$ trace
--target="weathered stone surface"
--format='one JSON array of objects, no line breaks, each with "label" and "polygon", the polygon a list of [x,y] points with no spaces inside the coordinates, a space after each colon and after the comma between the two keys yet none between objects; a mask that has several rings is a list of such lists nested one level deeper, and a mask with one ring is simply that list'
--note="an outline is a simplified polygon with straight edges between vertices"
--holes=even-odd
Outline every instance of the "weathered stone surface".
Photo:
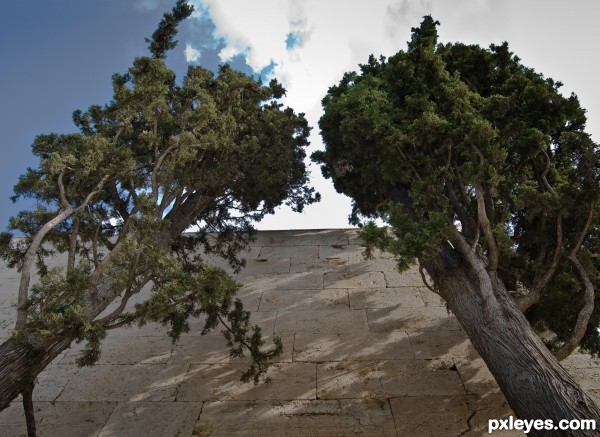
[{"label": "weathered stone surface", "polygon": [[357,245],[319,245],[318,248],[318,256],[320,259],[335,258],[341,258],[356,257],[361,256],[365,248],[361,246]]},{"label": "weathered stone surface", "polygon": [[573,377],[580,385],[584,390],[595,389],[600,388],[600,367],[590,367],[586,368],[581,368],[571,369],[570,373]]},{"label": "weathered stone surface", "polygon": [[310,230],[288,231],[262,231],[258,233],[254,245],[267,246],[292,246],[321,245],[348,245],[348,236],[345,230],[325,229],[323,230]]},{"label": "weathered stone surface", "polygon": [[317,259],[319,255],[319,246],[314,245],[312,246],[263,246],[258,257],[259,260],[266,259],[270,260],[273,259],[304,259],[308,258]]},{"label": "weathered stone surface", "polygon": [[466,335],[463,331],[445,331],[438,330],[434,331],[412,331],[408,333],[414,354],[417,359],[429,359],[459,357],[465,357],[469,352],[474,351],[472,346]]},{"label": "weathered stone surface", "polygon": [[306,310],[313,309],[349,309],[348,291],[344,289],[329,289],[325,290],[281,290],[265,291],[262,295],[260,302],[259,311],[265,311],[281,310],[290,311]]},{"label": "weathered stone surface", "polygon": [[410,308],[398,306],[378,309],[367,309],[367,315],[371,332],[387,332],[393,330],[415,331],[438,330],[459,330],[461,329],[454,316],[448,315],[447,310],[443,307],[414,307]]},{"label": "weathered stone surface", "polygon": [[185,364],[169,365],[160,365],[139,364],[130,366],[118,365],[98,365],[91,367],[81,368],[77,374],[70,380],[58,398],[61,401],[174,401],[179,387],[185,376],[189,365]]},{"label": "weathered stone surface", "polygon": [[[219,327],[201,337],[205,317],[190,320],[191,332],[185,333],[174,347],[166,334],[167,329],[154,322],[143,327],[121,328],[110,332],[97,367],[79,369],[73,364],[81,345],[61,354],[39,377],[34,394],[40,436],[235,435],[405,436],[487,435],[488,419],[506,418],[511,412],[494,379],[438,296],[423,286],[417,268],[399,274],[392,255],[375,251],[375,259],[365,261],[355,230],[258,232],[258,239],[244,255],[250,265],[235,278],[244,285],[237,295],[251,313],[251,322],[259,325],[265,335],[265,347],[269,349],[274,333],[282,337],[284,352],[259,385],[240,383],[240,376],[250,363],[248,358],[231,359]],[[7,337],[15,324],[18,273],[0,267],[0,337]],[[582,383],[592,398],[600,402],[600,361],[578,353],[562,363]],[[19,399],[0,415],[0,436],[24,435],[26,429]],[[128,309],[150,296],[150,285],[128,302]],[[208,256],[207,262],[231,270],[223,259]],[[493,435],[504,436],[524,435],[519,432],[498,431]],[[50,262],[54,265],[66,264],[59,256]],[[114,302],[106,311],[111,311],[119,302]]]},{"label": "weathered stone surface", "polygon": [[405,332],[395,331],[388,333],[329,334],[315,334],[297,333],[295,337],[293,361],[319,362],[350,360],[380,360],[413,359],[414,355],[408,336]]},{"label": "weathered stone surface", "polygon": [[348,271],[332,272],[324,272],[324,288],[386,288],[384,276],[382,272],[362,272],[347,270]]},{"label": "weathered stone surface", "polygon": [[240,277],[263,274],[282,273],[289,273],[290,267],[290,259],[273,259],[261,258],[256,260],[247,260],[246,265],[240,273]]},{"label": "weathered stone surface", "polygon": [[349,298],[352,309],[379,308],[386,308],[398,306],[405,307],[423,307],[424,303],[418,290],[416,287],[403,287],[399,288],[349,289]]},{"label": "weathered stone surface", "polygon": [[[473,437],[485,435],[490,435],[488,428],[489,420],[494,419],[507,419],[510,415],[514,415],[507,402],[503,394],[499,392],[494,392],[481,395],[476,395],[468,396],[469,410],[470,419],[468,423],[470,426],[469,431],[463,435]],[[497,430],[490,434],[494,436],[509,437],[526,436],[524,432],[516,430]]]},{"label": "weathered stone surface", "polygon": [[192,434],[196,422],[202,408],[202,402],[122,402],[117,405],[104,426],[98,437],[129,436],[158,436],[165,437],[188,436]]},{"label": "weathered stone surface", "polygon": [[397,436],[457,436],[469,429],[467,423],[469,408],[467,396],[460,395],[456,396],[415,396],[391,399],[390,403],[396,427]]},{"label": "weathered stone surface", "polygon": [[54,401],[61,393],[70,380],[78,373],[78,367],[74,365],[50,365],[38,376],[33,395],[34,401]]},{"label": "weathered stone surface", "polygon": [[315,271],[302,273],[292,274],[258,275],[238,276],[238,281],[244,285],[242,292],[247,291],[261,291],[283,289],[287,290],[296,289],[323,289],[323,272]]},{"label": "weathered stone surface", "polygon": [[[263,335],[269,336],[273,334],[274,325],[278,313],[274,311],[261,311],[259,312],[250,312],[250,324],[259,326],[261,328]],[[205,322],[205,318],[196,318],[189,320],[190,328],[190,332],[182,335],[182,337],[189,336],[201,336]],[[215,335],[222,336],[222,332],[225,328],[220,324],[206,335]]]},{"label": "weathered stone surface", "polygon": [[561,365],[566,368],[570,370],[570,369],[591,368],[596,368],[600,367],[600,358],[593,358],[587,354],[578,353],[574,353],[562,361],[561,360]]},{"label": "weathered stone surface", "polygon": [[[34,407],[36,418],[36,426],[39,436],[84,437],[96,437],[102,429],[116,405],[116,402],[35,402]],[[0,413],[0,434],[4,437],[21,437],[27,434],[25,421],[20,403],[13,403],[5,410]]]},{"label": "weathered stone surface", "polygon": [[329,400],[274,402],[257,401],[243,402],[205,402],[193,435],[205,437],[211,436],[309,436],[338,437],[355,436],[374,437],[396,437],[394,425],[388,401],[385,399],[343,400]]},{"label": "weathered stone surface", "polygon": [[348,257],[340,256],[341,257],[336,257],[321,259],[317,258],[311,259],[313,258],[296,259],[292,258],[290,261],[290,273],[304,273],[313,271],[328,272],[341,271],[344,267],[348,265]]},{"label": "weathered stone surface", "polygon": [[274,331],[277,335],[297,333],[356,333],[365,332],[367,328],[367,319],[364,310],[348,310],[344,311],[334,310],[307,310],[303,311],[282,311],[278,313]]},{"label": "weathered stone surface", "polygon": [[[243,358],[231,358],[227,345],[226,340],[223,335],[208,335],[204,336],[188,336],[182,337],[175,347],[173,352],[168,362],[174,364],[187,363],[209,364],[224,363],[251,363],[247,352]],[[290,335],[281,337],[283,345],[283,350],[282,355],[274,360],[274,362],[292,362],[294,338]],[[273,348],[272,338],[263,336],[265,350],[269,350]]]},{"label": "weathered stone surface", "polygon": [[418,396],[461,395],[465,393],[462,383],[458,374],[453,368],[451,362],[416,360],[388,360],[386,361],[354,361],[330,362],[317,365],[317,394],[319,399],[382,397]]},{"label": "weathered stone surface", "polygon": [[305,363],[290,363],[288,364],[275,364],[270,367],[266,375],[267,380],[256,385],[252,382],[245,383],[239,380],[242,373],[248,366],[244,364],[217,364],[213,365],[193,364],[185,377],[177,396],[177,402],[220,400],[278,400],[315,399],[316,376],[315,364]]},{"label": "weathered stone surface", "polygon": [[[124,341],[124,337],[112,336],[109,335],[103,342],[100,357],[97,364],[161,364],[166,363],[169,359],[174,347],[170,338],[164,336],[160,337],[156,336],[137,336],[134,341]],[[80,355],[80,348],[72,348],[59,363],[64,364],[76,364],[76,360]]]}]

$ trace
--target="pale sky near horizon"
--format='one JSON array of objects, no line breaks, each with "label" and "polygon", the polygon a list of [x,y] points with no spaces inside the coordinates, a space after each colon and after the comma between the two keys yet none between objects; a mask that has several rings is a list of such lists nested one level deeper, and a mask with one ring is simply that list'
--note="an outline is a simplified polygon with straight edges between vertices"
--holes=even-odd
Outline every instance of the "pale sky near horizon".
[{"label": "pale sky near horizon", "polygon": [[[368,59],[369,54],[389,56],[406,47],[411,27],[419,26],[422,16],[429,14],[442,23],[438,29],[441,42],[465,42],[487,46],[505,41],[524,64],[564,84],[564,94],[575,92],[588,112],[588,130],[596,141],[600,141],[600,82],[596,79],[599,62],[595,45],[600,41],[600,3],[589,0],[560,1],[556,0],[259,0],[190,0],[198,11],[180,27],[179,44],[166,61],[181,77],[188,62],[214,69],[222,62],[231,62],[234,67],[265,78],[277,77],[288,90],[285,103],[299,112],[304,112],[313,128],[309,152],[323,148],[317,125],[321,112],[320,101],[330,86],[338,82],[344,72],[354,70]],[[74,2],[70,0],[3,2],[0,18],[0,127],[3,158],[0,162],[0,230],[4,229],[9,217],[28,204],[12,205],[8,199],[18,176],[29,166],[37,166],[29,148],[35,135],[49,132],[66,133],[74,130],[71,120],[72,110],[109,102],[111,98],[110,78],[113,73],[124,72],[136,56],[147,54],[144,38],[150,36],[163,13],[171,9],[175,0],[90,0]],[[318,167],[311,165],[312,183],[323,196],[321,203],[307,207],[302,215],[283,208],[257,225],[258,229],[299,229],[348,227],[349,200],[335,192],[330,181],[323,180]]]}]

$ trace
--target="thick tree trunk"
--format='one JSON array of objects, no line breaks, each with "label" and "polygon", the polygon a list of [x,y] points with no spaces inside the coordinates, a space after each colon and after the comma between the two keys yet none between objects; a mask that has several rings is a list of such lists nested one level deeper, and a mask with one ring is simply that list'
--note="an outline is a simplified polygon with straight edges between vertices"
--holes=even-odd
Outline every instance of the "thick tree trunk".
[{"label": "thick tree trunk", "polygon": [[[472,270],[456,251],[446,248],[442,254],[434,260],[426,262],[424,266],[436,284],[440,294],[446,301],[496,380],[517,418],[529,420],[553,420],[555,425],[561,420],[584,419],[594,419],[600,428],[600,410],[558,362],[534,332],[526,319],[502,284],[492,280],[494,295],[498,304],[493,313],[486,312],[478,279],[472,274]],[[600,435],[600,431],[531,430],[530,436],[588,436]]]},{"label": "thick tree trunk", "polygon": [[70,346],[71,342],[71,338],[55,338],[47,341],[34,347],[30,345],[19,343],[9,340],[0,345],[0,411],[8,406],[12,400],[16,397],[32,383],[40,372],[59,354]]}]

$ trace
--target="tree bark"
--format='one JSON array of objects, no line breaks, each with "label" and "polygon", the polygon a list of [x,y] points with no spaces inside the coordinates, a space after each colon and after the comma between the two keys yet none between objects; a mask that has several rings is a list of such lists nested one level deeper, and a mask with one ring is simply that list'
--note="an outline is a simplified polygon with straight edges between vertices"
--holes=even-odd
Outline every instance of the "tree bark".
[{"label": "tree bark", "polygon": [[[443,297],[492,373],[516,416],[524,420],[551,419],[556,425],[560,420],[593,419],[600,427],[600,410],[559,363],[535,333],[502,283],[491,278],[492,289],[482,293],[480,282],[472,273],[472,269],[458,252],[448,246],[444,248],[438,257],[422,264],[436,284],[439,294]],[[599,436],[600,431],[531,430],[530,436]],[[493,293],[498,304],[491,318],[486,312],[482,295]]]}]

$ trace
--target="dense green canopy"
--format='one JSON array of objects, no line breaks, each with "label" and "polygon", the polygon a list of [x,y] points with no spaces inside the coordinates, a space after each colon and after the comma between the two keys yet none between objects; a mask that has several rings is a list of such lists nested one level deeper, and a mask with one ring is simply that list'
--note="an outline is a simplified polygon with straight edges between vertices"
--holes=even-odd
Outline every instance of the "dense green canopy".
[{"label": "dense green canopy", "polygon": [[371,58],[358,72],[346,73],[338,85],[331,87],[323,102],[325,112],[319,123],[327,150],[313,154],[325,176],[332,179],[337,190],[353,198],[352,223],[360,222],[360,216],[382,218],[392,226],[393,235],[370,228],[364,233],[366,240],[399,254],[402,265],[436,256],[456,231],[487,260],[487,271],[501,279],[522,303],[532,321],[557,333],[557,346],[570,338],[577,322],[588,326],[582,345],[589,350],[600,353],[600,340],[596,329],[600,321],[597,305],[589,319],[580,315],[581,308],[591,309],[596,298],[594,291],[598,278],[598,215],[600,152],[585,129],[586,116],[575,95],[564,96],[560,91],[561,84],[521,64],[505,43],[487,48],[459,43],[438,44],[437,24],[431,17],[425,17],[420,27],[415,28],[407,49],[388,58]]}]

